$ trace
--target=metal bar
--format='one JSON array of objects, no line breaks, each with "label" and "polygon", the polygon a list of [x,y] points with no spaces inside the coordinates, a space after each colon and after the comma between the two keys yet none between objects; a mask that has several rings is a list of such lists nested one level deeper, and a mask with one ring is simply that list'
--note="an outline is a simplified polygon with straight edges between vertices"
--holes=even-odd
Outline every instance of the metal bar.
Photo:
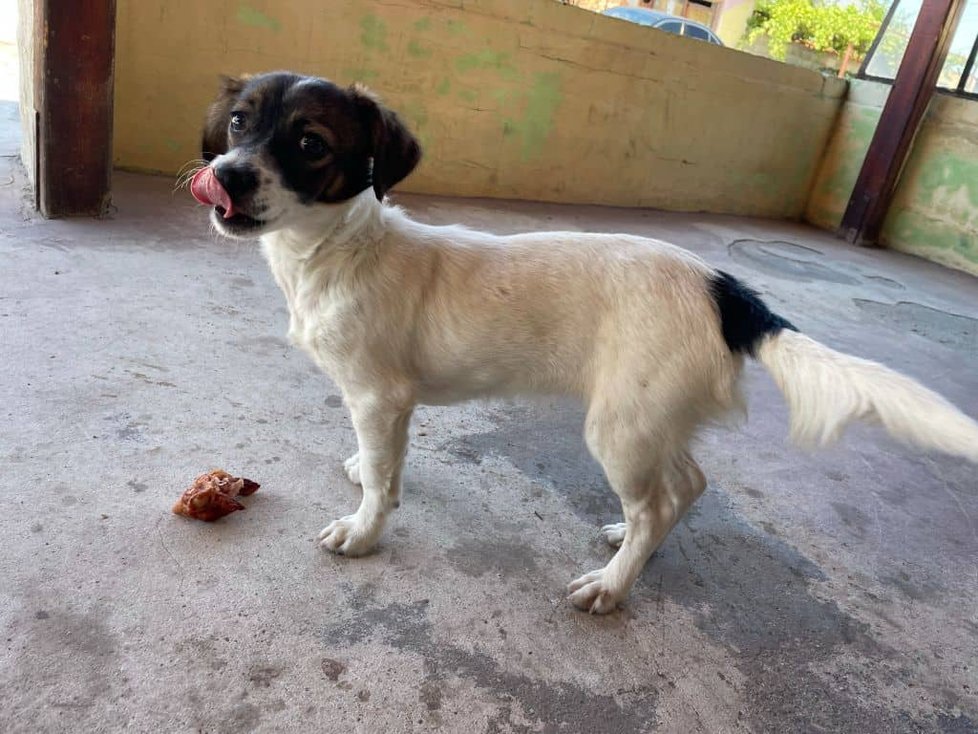
[{"label": "metal bar", "polygon": [[976,55],[978,55],[978,35],[976,35],[975,41],[972,47],[964,67],[956,90],[958,94],[967,94],[965,87],[969,76],[976,60]]},{"label": "metal bar", "polygon": [[871,60],[891,22],[900,0],[893,0],[882,22],[879,30],[871,45],[863,59],[857,74],[858,78],[868,78],[866,71]]}]

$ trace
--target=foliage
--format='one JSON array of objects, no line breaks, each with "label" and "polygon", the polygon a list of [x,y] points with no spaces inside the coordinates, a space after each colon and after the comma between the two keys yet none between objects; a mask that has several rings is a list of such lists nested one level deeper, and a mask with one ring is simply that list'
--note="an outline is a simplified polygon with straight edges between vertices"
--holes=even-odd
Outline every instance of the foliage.
[{"label": "foliage", "polygon": [[758,5],[748,22],[748,43],[753,43],[759,36],[766,35],[769,42],[769,53],[773,58],[784,59],[790,43],[801,43],[817,51],[843,53],[851,43],[857,55],[864,55],[879,29],[886,11],[886,5],[880,0],[865,0],[844,6],[832,3],[816,3],[811,0],[766,0]]}]

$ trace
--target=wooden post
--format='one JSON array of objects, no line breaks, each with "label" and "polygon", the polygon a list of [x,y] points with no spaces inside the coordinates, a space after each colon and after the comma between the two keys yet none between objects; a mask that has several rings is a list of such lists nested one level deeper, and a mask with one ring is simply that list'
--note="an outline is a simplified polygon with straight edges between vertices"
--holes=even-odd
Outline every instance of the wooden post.
[{"label": "wooden post", "polygon": [[35,0],[34,32],[35,54],[35,107],[38,116],[36,185],[40,210],[45,217],[104,214],[109,204],[112,162],[112,136],[114,77],[115,0]]},{"label": "wooden post", "polygon": [[852,193],[842,220],[839,234],[849,242],[871,245],[876,243],[891,201],[898,178],[922,118],[935,91],[937,80],[947,54],[952,36],[965,3],[961,0],[924,0],[921,9]]},{"label": "wooden post", "polygon": [[854,48],[852,43],[849,43],[843,56],[837,76],[840,78],[844,78],[846,72],[853,53]]}]

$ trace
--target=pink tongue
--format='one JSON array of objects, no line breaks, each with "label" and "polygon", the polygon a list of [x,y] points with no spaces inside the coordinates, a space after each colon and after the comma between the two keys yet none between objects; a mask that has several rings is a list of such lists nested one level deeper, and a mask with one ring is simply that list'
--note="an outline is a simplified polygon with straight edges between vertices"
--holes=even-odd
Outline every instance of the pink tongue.
[{"label": "pink tongue", "polygon": [[215,176],[212,168],[209,166],[197,172],[191,181],[190,188],[191,193],[197,201],[205,205],[222,207],[225,211],[222,217],[229,220],[235,213],[232,201],[230,196]]}]

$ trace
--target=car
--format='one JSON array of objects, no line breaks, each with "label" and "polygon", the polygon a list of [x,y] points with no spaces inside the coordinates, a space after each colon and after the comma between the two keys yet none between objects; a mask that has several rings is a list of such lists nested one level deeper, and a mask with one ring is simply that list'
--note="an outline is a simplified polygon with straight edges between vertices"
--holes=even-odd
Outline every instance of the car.
[{"label": "car", "polygon": [[707,27],[697,22],[663,12],[649,9],[632,7],[616,7],[602,11],[603,15],[654,28],[678,35],[705,41],[720,46],[724,46],[723,42]]}]

